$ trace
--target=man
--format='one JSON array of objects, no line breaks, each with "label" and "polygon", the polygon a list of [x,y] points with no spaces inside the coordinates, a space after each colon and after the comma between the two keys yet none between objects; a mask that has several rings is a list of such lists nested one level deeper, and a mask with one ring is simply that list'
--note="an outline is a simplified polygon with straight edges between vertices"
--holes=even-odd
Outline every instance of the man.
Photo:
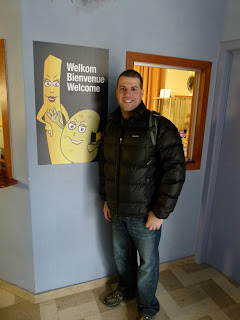
[{"label": "man", "polygon": [[[104,137],[100,155],[100,167],[101,197],[104,201],[104,218],[112,223],[112,230],[114,257],[120,277],[118,288],[104,299],[105,304],[112,307],[117,305],[124,299],[136,296],[139,314],[138,319],[152,319],[159,310],[159,303],[155,295],[157,287],[159,274],[159,254],[158,249],[161,233],[161,226],[163,222],[174,209],[185,178],[185,161],[181,139],[177,129],[170,121],[158,115],[158,120],[156,146],[152,144],[149,122],[150,112],[142,102],[143,92],[141,75],[133,70],[126,70],[119,76],[116,93],[119,106],[112,114],[105,128]],[[140,266],[137,265],[137,251],[140,258]]]}]

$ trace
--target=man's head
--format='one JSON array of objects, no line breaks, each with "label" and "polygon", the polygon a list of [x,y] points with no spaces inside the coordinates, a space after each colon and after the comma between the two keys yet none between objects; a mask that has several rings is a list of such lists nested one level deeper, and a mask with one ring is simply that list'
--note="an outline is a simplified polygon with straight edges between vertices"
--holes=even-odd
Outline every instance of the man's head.
[{"label": "man's head", "polygon": [[116,92],[116,95],[124,118],[128,118],[140,104],[143,96],[143,82],[142,78],[140,74],[134,70],[127,70],[122,73],[121,74],[118,79],[118,84]]},{"label": "man's head", "polygon": [[140,88],[143,89],[143,81],[142,77],[137,71],[133,70],[129,69],[131,70],[126,70],[122,72],[118,78],[118,80],[117,85],[119,82],[120,77],[124,76],[127,77],[134,78],[138,78],[140,82]]}]

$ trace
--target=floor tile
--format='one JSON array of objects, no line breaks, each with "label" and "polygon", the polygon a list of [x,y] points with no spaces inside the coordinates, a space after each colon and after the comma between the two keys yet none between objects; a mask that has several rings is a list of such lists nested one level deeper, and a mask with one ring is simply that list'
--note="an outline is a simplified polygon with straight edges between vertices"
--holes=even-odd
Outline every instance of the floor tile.
[{"label": "floor tile", "polygon": [[13,305],[15,304],[15,295],[12,294],[1,289],[0,290],[0,308],[1,308]]},{"label": "floor tile", "polygon": [[208,295],[203,291],[199,285],[194,285],[192,286],[186,287],[184,288],[169,292],[169,293],[173,299],[177,304],[177,305],[181,307],[181,308],[187,306],[192,305],[201,301],[208,298]]},{"label": "floor tile", "polygon": [[170,320],[170,319],[166,313],[162,306],[160,306],[160,310],[156,315],[154,319],[155,320]]},{"label": "floor tile", "polygon": [[163,271],[168,269],[170,270],[177,267],[181,267],[181,266],[193,263],[195,263],[194,257],[190,256],[192,257],[188,257],[186,258],[180,259],[173,261],[168,262],[161,264],[160,265],[160,271]]},{"label": "floor tile", "polygon": [[58,320],[58,315],[57,308],[55,300],[53,300],[43,303],[40,304],[40,312],[41,320]]},{"label": "floor tile", "polygon": [[58,311],[59,320],[82,320],[88,317],[99,316],[100,314],[96,301],[93,301],[86,303],[78,305],[78,306],[71,307]]},{"label": "floor tile", "polygon": [[238,283],[238,282],[233,280],[227,276],[223,274],[221,275],[226,278],[234,287],[239,288],[240,288],[240,283]]},{"label": "floor tile", "polygon": [[159,275],[159,281],[167,291],[171,291],[176,290],[180,288],[183,288],[183,285],[172,272],[171,270],[164,270],[166,271],[161,271]]},{"label": "floor tile", "polygon": [[201,301],[192,305],[181,308],[178,310],[178,314],[172,319],[177,320],[196,320],[202,317],[209,316],[214,320],[230,320],[222,310],[216,305],[212,299],[208,298]]},{"label": "floor tile", "polygon": [[93,293],[99,309],[100,311],[100,313],[107,311],[109,311],[109,307],[104,304],[104,298],[113,291],[113,289],[111,285],[110,286],[102,287],[98,288],[93,290]]},{"label": "floor tile", "polygon": [[58,311],[60,311],[68,308],[77,306],[81,304],[87,303],[93,301],[95,301],[95,298],[92,290],[87,290],[89,291],[86,291],[78,293],[64,297],[56,299],[55,298]]},{"label": "floor tile", "polygon": [[91,316],[87,316],[83,318],[79,319],[80,320],[102,320],[102,319],[101,315],[95,315]]},{"label": "floor tile", "polygon": [[39,305],[35,305],[28,302],[22,302],[9,307],[3,308],[0,309],[0,320],[40,320],[40,310]]},{"label": "floor tile", "polygon": [[[156,294],[161,305],[160,312],[156,315],[155,320],[240,320],[240,285],[230,279],[206,264],[197,265],[192,257],[189,258],[167,263],[160,267],[160,276]],[[135,299],[124,301],[118,306],[114,308],[108,307],[102,302],[106,295],[117,288],[117,283],[113,282],[109,282],[106,286],[80,293],[72,290],[72,294],[64,297],[38,304],[33,304],[22,299],[12,294],[0,289],[0,320],[121,320],[135,320],[137,316],[137,307]]]},{"label": "floor tile", "polygon": [[184,272],[188,273],[192,273],[206,269],[210,267],[208,264],[203,263],[201,264],[191,263],[189,264],[188,264],[181,266],[181,269],[185,271]]},{"label": "floor tile", "polygon": [[211,279],[201,283],[201,287],[214,302],[222,309],[229,307],[232,305],[236,304],[236,302],[219,286],[212,280]]},{"label": "floor tile", "polygon": [[223,310],[228,317],[232,320],[239,320],[240,318],[240,304],[236,304],[232,306],[231,306],[228,308]]},{"label": "floor tile", "polygon": [[205,281],[219,275],[219,274],[215,269],[211,268],[209,268],[197,271],[193,273],[186,273],[183,269],[179,268],[176,268],[171,270],[172,272],[183,285],[186,286],[196,284],[200,282]]},{"label": "floor tile", "polygon": [[120,307],[116,308],[112,308],[111,310],[101,313],[102,320],[135,320],[137,317],[138,312],[137,311],[137,307],[135,303],[133,303]]},{"label": "floor tile", "polygon": [[212,280],[220,286],[232,299],[238,303],[240,303],[240,287],[237,287],[230,282],[225,276],[219,273],[218,275],[212,278]]},{"label": "floor tile", "polygon": [[165,293],[167,294],[163,294],[159,297],[159,302],[161,306],[170,319],[176,319],[176,317],[179,313],[180,308],[174,300],[169,293]]}]

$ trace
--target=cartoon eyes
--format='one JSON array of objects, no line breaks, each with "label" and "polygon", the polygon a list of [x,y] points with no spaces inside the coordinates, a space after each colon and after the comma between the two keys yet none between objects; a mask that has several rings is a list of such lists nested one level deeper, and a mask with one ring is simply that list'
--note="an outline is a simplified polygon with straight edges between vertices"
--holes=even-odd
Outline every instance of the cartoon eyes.
[{"label": "cartoon eyes", "polygon": [[78,128],[79,133],[84,133],[86,130],[86,126],[82,124],[80,124]]},{"label": "cartoon eyes", "polygon": [[68,127],[70,130],[74,130],[76,127],[76,126],[75,122],[70,122],[68,126]]},{"label": "cartoon eyes", "polygon": [[[80,124],[78,127],[78,129],[79,133],[83,133],[85,132],[87,127],[83,124]],[[71,121],[68,125],[68,127],[70,130],[74,130],[76,127],[76,123],[73,121]]]},{"label": "cartoon eyes", "polygon": [[44,85],[45,83],[45,87],[46,85],[47,87],[51,86],[51,81],[45,81]]},{"label": "cartoon eyes", "polygon": [[49,81],[46,81],[44,82],[45,86],[49,87],[49,85],[50,87],[52,83],[54,87],[58,87],[60,84],[60,82],[58,81],[53,81],[51,84],[51,81],[47,80]]}]

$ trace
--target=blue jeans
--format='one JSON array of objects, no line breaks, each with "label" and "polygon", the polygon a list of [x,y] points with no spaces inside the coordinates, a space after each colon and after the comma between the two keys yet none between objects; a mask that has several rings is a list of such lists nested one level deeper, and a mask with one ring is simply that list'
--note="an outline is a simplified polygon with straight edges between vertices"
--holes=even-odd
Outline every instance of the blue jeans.
[{"label": "blue jeans", "polygon": [[[138,305],[138,310],[141,315],[152,317],[159,311],[159,303],[155,295],[158,283],[159,275],[159,253],[158,248],[161,235],[161,230],[148,230],[145,226],[147,219],[147,214],[146,216],[134,217],[120,217],[112,216],[112,227],[113,245],[115,262],[120,276],[120,281],[118,286],[118,290],[122,296],[127,297],[136,296]],[[140,265],[137,264],[137,250],[140,257]]]}]

